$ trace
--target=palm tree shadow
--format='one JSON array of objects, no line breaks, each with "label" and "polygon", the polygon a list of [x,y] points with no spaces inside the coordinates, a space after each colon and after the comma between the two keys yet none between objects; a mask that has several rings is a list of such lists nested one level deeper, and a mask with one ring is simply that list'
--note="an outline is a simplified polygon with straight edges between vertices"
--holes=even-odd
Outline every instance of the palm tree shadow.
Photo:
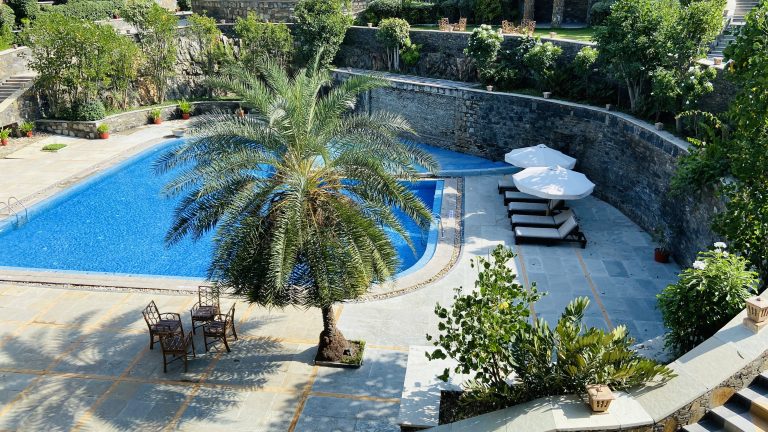
[{"label": "palm tree shadow", "polygon": [[[163,373],[162,350],[157,342],[153,350],[148,350],[148,335],[139,310],[133,310],[115,316],[95,327],[87,327],[93,321],[93,314],[82,314],[67,320],[65,325],[46,323],[31,324],[16,334],[9,334],[0,348],[0,368],[5,370],[0,376],[0,428],[15,430],[68,430],[77,425],[96,430],[139,430],[164,428],[173,420],[183,403],[194,393],[189,406],[182,414],[180,421],[214,419],[223,426],[222,413],[236,409],[242,399],[243,387],[258,389],[268,383],[282,366],[284,346],[273,340],[239,340],[229,344],[233,352],[227,353],[219,343],[206,354],[200,334],[194,337],[197,356],[189,361],[189,372],[184,372],[182,360],[168,365],[168,373]],[[260,362],[258,367],[230,367],[239,364],[248,365],[260,356],[269,360]],[[185,331],[190,330],[188,318],[183,318]],[[233,386],[207,386],[215,383],[228,384]]]}]

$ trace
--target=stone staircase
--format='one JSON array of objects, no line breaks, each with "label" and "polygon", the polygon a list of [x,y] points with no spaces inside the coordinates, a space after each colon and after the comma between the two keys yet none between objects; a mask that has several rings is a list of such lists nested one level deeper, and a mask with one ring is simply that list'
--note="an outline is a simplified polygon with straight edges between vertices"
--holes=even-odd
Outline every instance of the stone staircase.
[{"label": "stone staircase", "polygon": [[695,424],[684,426],[681,430],[688,432],[768,432],[768,372],[763,372],[748,386],[735,394],[723,405],[715,408],[708,412],[701,421]]},{"label": "stone staircase", "polygon": [[18,90],[24,87],[34,79],[34,76],[22,75],[17,76],[13,76],[8,78],[1,83],[0,84],[0,103],[4,102],[7,99],[14,93]]},{"label": "stone staircase", "polygon": [[708,60],[713,63],[715,58],[723,58],[723,53],[726,47],[735,40],[735,35],[740,27],[744,25],[745,21],[745,16],[754,8],[758,5],[758,0],[736,0],[732,5],[733,10],[729,15],[730,17],[725,28],[710,50],[707,56]]}]

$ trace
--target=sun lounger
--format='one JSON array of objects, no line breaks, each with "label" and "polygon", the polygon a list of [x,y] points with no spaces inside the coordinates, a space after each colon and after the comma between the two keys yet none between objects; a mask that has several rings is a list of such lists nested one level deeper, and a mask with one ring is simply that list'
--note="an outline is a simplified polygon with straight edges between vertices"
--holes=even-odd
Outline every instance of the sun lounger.
[{"label": "sun lounger", "polygon": [[515,182],[511,179],[507,180],[499,180],[498,185],[498,190],[499,194],[503,195],[505,192],[512,191],[517,192],[518,190],[514,183]]},{"label": "sun lounger", "polygon": [[578,224],[573,216],[571,217],[558,228],[515,227],[515,244],[519,244],[523,242],[545,243],[568,242],[580,242],[581,248],[585,248],[587,243],[586,237],[579,230]]},{"label": "sun lounger", "polygon": [[513,228],[520,226],[535,227],[556,228],[560,226],[571,217],[575,215],[573,213],[570,209],[559,213],[553,216],[528,215],[522,214],[513,214],[511,217],[511,224]]},{"label": "sun lounger", "polygon": [[546,203],[550,200],[543,198],[538,197],[526,193],[513,191],[508,191],[504,193],[504,206],[514,201],[523,202],[531,202]]},{"label": "sun lounger", "polygon": [[554,209],[564,209],[562,200],[553,200],[555,201],[543,202],[544,203],[538,202],[533,203],[531,202],[520,202],[514,201],[507,204],[508,216],[509,218],[514,214],[522,214],[545,215],[550,215]]}]

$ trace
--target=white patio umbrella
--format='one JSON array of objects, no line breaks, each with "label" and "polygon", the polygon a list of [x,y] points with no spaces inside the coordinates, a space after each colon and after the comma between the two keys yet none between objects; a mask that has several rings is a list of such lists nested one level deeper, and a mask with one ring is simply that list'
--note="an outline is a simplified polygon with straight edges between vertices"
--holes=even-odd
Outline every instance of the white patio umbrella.
[{"label": "white patio umbrella", "polygon": [[527,168],[513,176],[514,183],[520,191],[542,198],[553,200],[571,200],[580,199],[590,195],[593,191],[595,186],[585,175],[559,166],[554,167],[539,167]]},{"label": "white patio umbrella", "polygon": [[540,167],[561,166],[568,169],[573,169],[577,160],[549,147],[544,144],[537,145],[513,150],[505,155],[505,161],[510,164],[523,168],[536,167]]}]

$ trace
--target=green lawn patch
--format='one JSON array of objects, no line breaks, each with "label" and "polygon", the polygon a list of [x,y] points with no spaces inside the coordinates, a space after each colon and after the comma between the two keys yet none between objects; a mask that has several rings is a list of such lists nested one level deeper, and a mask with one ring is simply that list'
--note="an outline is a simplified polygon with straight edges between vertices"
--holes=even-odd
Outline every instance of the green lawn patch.
[{"label": "green lawn patch", "polygon": [[67,146],[66,144],[56,143],[52,143],[54,144],[49,144],[43,147],[42,150],[43,151],[51,152],[55,152]]}]

